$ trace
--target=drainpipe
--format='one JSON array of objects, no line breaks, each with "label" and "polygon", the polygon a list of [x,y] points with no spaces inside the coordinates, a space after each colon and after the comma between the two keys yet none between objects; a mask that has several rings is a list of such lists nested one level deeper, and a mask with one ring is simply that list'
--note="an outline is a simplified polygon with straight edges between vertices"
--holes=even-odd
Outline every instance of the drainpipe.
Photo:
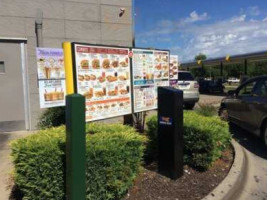
[{"label": "drainpipe", "polygon": [[37,47],[42,47],[43,45],[42,27],[43,23],[43,13],[41,9],[37,9],[35,21],[35,30],[37,42]]}]

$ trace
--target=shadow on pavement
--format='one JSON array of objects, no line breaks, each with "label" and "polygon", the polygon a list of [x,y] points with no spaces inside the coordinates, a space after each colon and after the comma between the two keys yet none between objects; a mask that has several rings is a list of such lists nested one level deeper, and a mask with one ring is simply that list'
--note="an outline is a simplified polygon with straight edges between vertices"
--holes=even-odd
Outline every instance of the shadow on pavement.
[{"label": "shadow on pavement", "polygon": [[254,154],[262,158],[267,160],[267,149],[264,144],[260,139],[261,138],[257,137],[251,133],[250,133],[243,129],[233,124],[230,124],[230,131],[232,135],[233,133],[233,138],[241,145],[249,151]]},{"label": "shadow on pavement", "polygon": [[3,150],[4,149],[9,138],[9,135],[6,133],[0,132],[0,150]]}]

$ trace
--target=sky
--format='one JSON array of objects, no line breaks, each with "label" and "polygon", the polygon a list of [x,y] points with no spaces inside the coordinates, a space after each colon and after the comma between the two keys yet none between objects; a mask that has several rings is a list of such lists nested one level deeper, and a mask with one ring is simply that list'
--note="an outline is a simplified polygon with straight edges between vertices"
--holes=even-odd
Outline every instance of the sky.
[{"label": "sky", "polygon": [[178,55],[181,62],[187,62],[192,61],[197,54],[201,53],[206,54],[208,59],[230,55],[234,55],[267,50],[267,0],[176,0],[135,0],[135,39],[136,47],[142,47],[164,49],[169,49],[172,54]]}]

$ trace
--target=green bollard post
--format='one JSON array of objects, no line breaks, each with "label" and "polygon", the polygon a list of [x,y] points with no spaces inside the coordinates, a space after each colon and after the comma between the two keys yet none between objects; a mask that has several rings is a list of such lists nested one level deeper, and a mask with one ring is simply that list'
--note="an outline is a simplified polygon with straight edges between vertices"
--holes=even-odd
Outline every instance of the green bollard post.
[{"label": "green bollard post", "polygon": [[84,96],[77,94],[66,95],[66,196],[66,200],[85,200],[86,194],[86,162],[85,155],[86,151],[85,142],[85,100]]}]

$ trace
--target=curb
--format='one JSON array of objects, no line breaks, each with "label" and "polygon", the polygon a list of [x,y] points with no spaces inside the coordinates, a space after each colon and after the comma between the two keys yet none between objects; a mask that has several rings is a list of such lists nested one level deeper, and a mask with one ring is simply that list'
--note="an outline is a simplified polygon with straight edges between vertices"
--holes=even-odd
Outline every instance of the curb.
[{"label": "curb", "polygon": [[245,152],[239,144],[234,140],[231,141],[232,145],[234,149],[235,156],[234,161],[230,170],[228,174],[222,182],[212,191],[205,197],[201,200],[236,200],[241,193],[245,185],[247,177],[247,171],[248,161],[247,156]]}]

